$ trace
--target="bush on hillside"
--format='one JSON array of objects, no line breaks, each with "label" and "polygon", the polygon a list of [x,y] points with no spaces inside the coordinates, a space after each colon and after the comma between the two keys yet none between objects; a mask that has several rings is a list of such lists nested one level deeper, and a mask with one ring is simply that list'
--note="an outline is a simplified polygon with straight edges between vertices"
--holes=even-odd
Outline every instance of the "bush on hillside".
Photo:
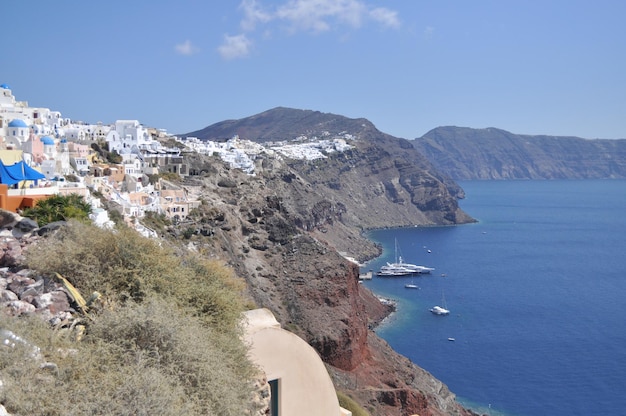
[{"label": "bush on hillside", "polygon": [[[22,337],[45,349],[46,360],[58,363],[58,373],[43,375],[51,381],[37,386],[43,372],[35,365],[22,366],[5,351],[0,351],[0,372],[10,385],[0,393],[0,399],[11,413],[39,415],[91,414],[96,415],[172,415],[176,414],[201,415],[210,414],[239,415],[250,406],[252,394],[251,379],[254,369],[247,357],[247,348],[242,342],[240,320],[244,306],[241,294],[242,284],[221,264],[160,246],[158,242],[142,237],[132,229],[103,230],[88,223],[70,221],[67,226],[28,249],[25,264],[41,273],[51,275],[56,272],[68,279],[85,297],[97,290],[103,296],[105,309],[90,312],[84,340],[74,344],[62,337],[41,335],[37,329],[18,328]],[[78,351],[74,354],[61,354],[70,347]]]},{"label": "bush on hillside", "polygon": [[73,194],[67,195],[53,195],[48,198],[38,201],[34,207],[25,209],[21,215],[32,219],[37,222],[40,227],[52,222],[59,221],[66,221],[70,219],[75,219],[85,221],[88,219],[91,212],[91,205],[85,201],[82,195]]},{"label": "bush on hillside", "polygon": [[132,229],[121,227],[115,230],[103,230],[93,225],[73,221],[53,236],[40,242],[34,250],[29,250],[26,256],[26,262],[29,267],[48,273],[57,272],[66,278],[83,293],[88,295],[98,290],[109,302],[122,303],[131,300],[139,303],[151,294],[170,299],[193,315],[200,317],[213,327],[228,330],[237,327],[243,307],[243,301],[240,295],[244,282],[235,278],[231,271],[218,262],[200,258],[194,255],[186,255],[159,245],[159,241],[144,238]]},{"label": "bush on hillside", "polygon": [[141,220],[142,224],[150,228],[160,234],[166,233],[166,228],[172,224],[171,220],[163,213],[159,213],[148,211],[145,215]]},{"label": "bush on hillside", "polygon": [[113,150],[114,151],[107,152],[105,157],[106,157],[107,162],[111,163],[112,164],[120,164],[123,162],[123,158],[117,151]]},{"label": "bush on hillside", "polygon": [[341,392],[337,392],[337,396],[341,407],[352,412],[352,416],[370,416],[370,413],[363,408],[354,400],[346,394]]},{"label": "bush on hillside", "polygon": [[41,368],[41,362],[33,359],[31,349],[21,345],[11,348],[0,346],[0,371],[3,383],[0,399],[10,414],[25,414],[37,416],[86,414],[107,416],[120,415],[240,415],[249,409],[251,393],[249,371],[244,369],[243,357],[232,352],[242,348],[224,347],[225,340],[197,319],[185,315],[180,309],[161,299],[151,299],[141,304],[130,303],[123,307],[105,312],[93,321],[82,343],[72,343],[70,339],[52,331],[39,319],[10,319],[7,323],[9,329],[41,348],[45,360],[56,365],[47,370]]},{"label": "bush on hillside", "polygon": [[179,173],[171,172],[159,172],[161,173],[147,175],[150,184],[157,184],[161,178],[162,179],[172,182],[177,183],[178,183],[182,182],[182,178]]}]

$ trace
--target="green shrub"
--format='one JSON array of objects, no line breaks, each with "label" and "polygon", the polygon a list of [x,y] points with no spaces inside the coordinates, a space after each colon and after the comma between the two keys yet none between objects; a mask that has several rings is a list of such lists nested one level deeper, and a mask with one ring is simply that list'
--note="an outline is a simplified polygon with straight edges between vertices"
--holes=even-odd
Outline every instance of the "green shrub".
[{"label": "green shrub", "polygon": [[106,160],[110,163],[115,164],[119,164],[123,162],[123,157],[117,153],[118,152],[114,150],[106,153]]},{"label": "green shrub", "polygon": [[148,211],[145,215],[141,220],[141,223],[150,228],[160,233],[164,233],[167,227],[173,223],[171,221],[165,214]]},{"label": "green shrub", "polygon": [[54,195],[48,198],[38,201],[34,207],[25,209],[22,215],[36,221],[40,227],[52,222],[72,219],[76,219],[86,221],[89,217],[91,210],[90,204],[85,201],[82,195],[73,194],[67,195]]},{"label": "green shrub", "polygon": [[370,413],[363,408],[354,400],[344,393],[338,391],[337,396],[341,407],[352,412],[352,416],[370,416]]},{"label": "green shrub", "polygon": [[80,179],[74,174],[66,174],[68,175],[64,175],[64,177],[67,181],[72,182],[80,182]]},{"label": "green shrub", "polygon": [[181,176],[177,173],[173,172],[163,172],[159,174],[160,177],[168,181],[173,182],[181,182],[182,180]]}]

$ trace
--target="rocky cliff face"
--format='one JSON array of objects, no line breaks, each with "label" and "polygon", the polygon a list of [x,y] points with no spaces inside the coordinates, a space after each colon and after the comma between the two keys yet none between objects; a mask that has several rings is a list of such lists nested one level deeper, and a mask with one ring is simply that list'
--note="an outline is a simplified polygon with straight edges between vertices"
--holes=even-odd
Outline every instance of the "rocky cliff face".
[{"label": "rocky cliff face", "polygon": [[589,179],[622,178],[626,177],[626,140],[589,140],[573,137],[538,136],[518,135],[494,128],[478,129],[451,127],[439,127],[428,132],[424,136],[413,141],[415,148],[421,153],[437,168],[456,180],[479,179]]},{"label": "rocky cliff face", "polygon": [[181,226],[194,228],[194,235],[189,241],[189,248],[225,260],[247,283],[247,294],[257,306],[269,308],[285,328],[296,333],[316,349],[329,368],[339,388],[350,393],[375,414],[396,415],[412,415],[468,414],[455,402],[454,397],[443,384],[395,352],[371,330],[391,310],[383,304],[368,290],[358,283],[358,266],[340,255],[338,246],[361,257],[370,257],[378,254],[378,248],[359,234],[359,230],[342,223],[342,219],[350,214],[351,204],[344,205],[314,191],[314,187],[283,164],[254,178],[223,167],[215,167],[214,172],[188,182],[186,188],[201,195],[205,201],[194,221]]},{"label": "rocky cliff face", "polygon": [[[279,158],[289,170],[277,175],[277,158],[268,158],[258,163],[258,171],[271,181],[273,186],[281,186],[282,181],[289,185],[282,197],[288,199],[297,213],[307,213],[312,206],[318,214],[326,210],[331,210],[341,223],[351,227],[370,228],[421,225],[466,223],[473,220],[458,208],[457,199],[465,197],[463,191],[453,180],[438,170],[407,141],[379,132],[367,119],[351,119],[336,115],[307,110],[277,108],[242,120],[227,121],[187,134],[205,140],[216,140],[237,135],[241,138],[266,144],[270,141],[292,141],[297,138],[328,138],[350,136],[349,143],[353,148],[347,151],[328,154],[328,158],[311,161]],[[305,218],[296,218],[297,224],[305,229],[315,229],[314,223],[302,222]],[[322,195],[324,199],[308,198],[308,194]]]},{"label": "rocky cliff face", "polygon": [[[196,163],[205,166],[203,176],[189,179],[186,184],[187,190],[198,194],[205,202],[192,222],[182,226],[195,228],[195,234],[190,241],[190,248],[225,259],[248,284],[248,294],[257,306],[269,308],[285,328],[298,334],[314,347],[328,366],[339,389],[349,393],[374,414],[397,415],[470,414],[457,404],[445,385],[394,351],[371,330],[391,310],[358,282],[358,266],[344,258],[340,253],[364,260],[379,255],[379,248],[360,234],[363,229],[380,227],[461,223],[473,220],[458,208],[456,197],[462,196],[462,190],[450,180],[440,174],[404,140],[382,134],[364,121],[340,123],[337,119],[324,123],[325,116],[315,120],[326,129],[331,124],[354,135],[351,150],[314,161],[304,161],[265,156],[257,160],[256,177],[225,168],[217,159],[194,156]],[[291,121],[299,114],[307,117],[307,134],[319,134],[322,130],[315,130],[311,114],[295,112],[286,117]],[[233,129],[218,134],[229,136],[242,132],[233,121],[228,123]],[[254,131],[254,125],[247,120],[244,124],[248,135]],[[276,122],[277,116],[265,114],[262,118]],[[260,125],[259,131],[268,131],[269,127]],[[286,131],[284,127],[271,127],[276,131]],[[355,130],[347,130],[348,124],[357,126]]]}]

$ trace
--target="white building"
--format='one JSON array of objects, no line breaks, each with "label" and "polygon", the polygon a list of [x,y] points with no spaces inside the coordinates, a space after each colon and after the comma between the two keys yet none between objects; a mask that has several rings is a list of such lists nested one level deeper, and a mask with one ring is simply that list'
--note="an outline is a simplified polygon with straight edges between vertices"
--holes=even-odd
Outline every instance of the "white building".
[{"label": "white building", "polygon": [[106,139],[110,151],[115,151],[119,154],[135,152],[135,153],[139,153],[139,149],[149,147],[153,141],[147,129],[142,126],[137,120],[117,120],[114,129],[108,132]]},{"label": "white building", "polygon": [[28,105],[26,102],[17,102],[14,97],[10,88],[7,84],[0,84],[0,134],[1,138],[6,138],[8,134],[8,127],[10,122],[17,119],[22,120],[27,126],[33,123],[27,115],[25,110]]},{"label": "white building", "polygon": [[267,309],[257,309],[244,312],[244,328],[245,340],[250,346],[249,354],[251,359],[266,375],[270,388],[271,400],[270,415],[327,416],[352,416],[351,412],[340,406],[334,386],[323,362],[315,350],[302,339],[293,333],[283,329],[271,312]]},{"label": "white building", "polygon": [[136,179],[142,177],[143,173],[142,166],[143,164],[141,159],[138,155],[126,153],[122,155],[123,159],[122,163],[124,168],[124,174],[131,176]]},{"label": "white building", "polygon": [[6,145],[17,149],[21,149],[22,144],[26,142],[30,135],[30,128],[24,120],[20,119],[13,119],[7,125],[5,138],[4,140]]},{"label": "white building", "polygon": [[[20,131],[12,130],[9,131],[9,124],[16,120],[21,120],[29,130],[22,136],[27,138],[30,133],[30,129],[33,128],[36,134],[46,134],[53,135],[57,137],[61,137],[64,122],[60,112],[51,110],[47,108],[41,108],[29,107],[27,102],[23,101],[17,101],[13,95],[10,87],[6,84],[0,84],[0,137],[7,139],[8,136],[17,136]],[[24,127],[16,125],[12,127]]]}]

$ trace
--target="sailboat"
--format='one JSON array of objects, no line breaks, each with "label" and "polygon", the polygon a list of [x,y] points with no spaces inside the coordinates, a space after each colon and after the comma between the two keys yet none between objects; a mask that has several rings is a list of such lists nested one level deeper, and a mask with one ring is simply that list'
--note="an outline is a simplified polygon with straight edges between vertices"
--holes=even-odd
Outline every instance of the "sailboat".
[{"label": "sailboat", "polygon": [[411,283],[407,284],[405,284],[405,288],[410,289],[420,289],[418,285],[414,284],[413,278],[412,280],[411,278]]},{"label": "sailboat", "polygon": [[430,309],[430,312],[436,315],[442,315],[440,316],[448,315],[450,312],[447,308],[443,291],[442,289],[442,306],[437,305]]}]

